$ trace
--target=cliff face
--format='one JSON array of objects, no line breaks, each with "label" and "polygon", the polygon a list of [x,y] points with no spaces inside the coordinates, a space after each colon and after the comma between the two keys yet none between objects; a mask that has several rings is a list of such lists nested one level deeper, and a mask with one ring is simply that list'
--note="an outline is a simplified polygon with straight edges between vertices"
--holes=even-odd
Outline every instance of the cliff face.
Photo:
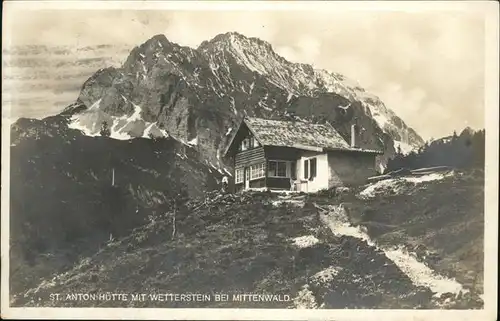
[{"label": "cliff face", "polygon": [[402,143],[415,147],[422,146],[423,140],[375,96],[368,93],[356,83],[337,73],[314,69],[310,65],[292,63],[275,53],[270,44],[256,38],[248,38],[238,33],[226,33],[204,42],[196,49],[180,46],[171,42],[164,35],[157,35],[138,47],[134,48],[121,68],[110,68],[99,70],[84,83],[77,101],[63,111],[62,115],[71,116],[69,126],[83,131],[88,135],[98,135],[103,121],[110,125],[112,138],[127,139],[134,137],[171,136],[194,145],[212,162],[220,162],[220,153],[239,120],[246,115],[274,118],[280,118],[289,113],[294,113],[301,118],[320,121],[329,120],[345,138],[349,139],[351,123],[358,123],[360,147],[384,149],[386,153],[379,159],[382,165],[395,152],[394,145]]}]

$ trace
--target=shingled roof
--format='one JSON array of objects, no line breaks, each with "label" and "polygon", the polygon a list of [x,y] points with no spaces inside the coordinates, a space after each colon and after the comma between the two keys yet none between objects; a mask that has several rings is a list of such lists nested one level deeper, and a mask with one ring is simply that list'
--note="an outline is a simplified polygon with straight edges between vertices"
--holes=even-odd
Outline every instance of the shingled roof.
[{"label": "shingled roof", "polygon": [[291,121],[273,120],[250,117],[245,117],[243,121],[262,146],[273,146],[292,147],[300,149],[317,151],[332,150],[340,150],[357,152],[380,153],[379,151],[369,150],[351,147],[344,139],[329,123],[323,124],[316,124],[304,121]]},{"label": "shingled roof", "polygon": [[281,146],[292,147],[295,145],[300,145],[321,148],[331,148],[340,149],[349,148],[349,145],[331,125],[323,124],[317,124],[301,121],[281,121],[247,117],[244,121],[260,143],[265,146]]}]

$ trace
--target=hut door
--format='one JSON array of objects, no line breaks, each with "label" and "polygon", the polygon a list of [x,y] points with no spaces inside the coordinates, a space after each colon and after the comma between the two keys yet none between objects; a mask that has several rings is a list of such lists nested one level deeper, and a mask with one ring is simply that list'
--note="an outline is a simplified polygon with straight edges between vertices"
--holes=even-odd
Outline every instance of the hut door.
[{"label": "hut door", "polygon": [[250,176],[250,169],[251,168],[247,167],[245,169],[245,189],[248,189],[249,188]]}]

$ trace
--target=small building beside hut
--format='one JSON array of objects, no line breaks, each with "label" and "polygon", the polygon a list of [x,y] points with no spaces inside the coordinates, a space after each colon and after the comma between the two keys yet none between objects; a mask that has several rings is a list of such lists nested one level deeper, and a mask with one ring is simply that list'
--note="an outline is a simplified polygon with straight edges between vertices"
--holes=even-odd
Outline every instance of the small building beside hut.
[{"label": "small building beside hut", "polygon": [[251,189],[290,190],[306,192],[314,192],[324,189],[341,186],[352,186],[364,184],[367,178],[376,174],[375,164],[377,155],[382,154],[382,151],[364,149],[356,147],[356,129],[354,124],[351,128],[351,142],[349,143],[339,134],[331,124],[317,124],[309,122],[296,120],[290,121],[245,117],[233,134],[223,156],[232,160],[234,168],[233,182],[236,191]]}]

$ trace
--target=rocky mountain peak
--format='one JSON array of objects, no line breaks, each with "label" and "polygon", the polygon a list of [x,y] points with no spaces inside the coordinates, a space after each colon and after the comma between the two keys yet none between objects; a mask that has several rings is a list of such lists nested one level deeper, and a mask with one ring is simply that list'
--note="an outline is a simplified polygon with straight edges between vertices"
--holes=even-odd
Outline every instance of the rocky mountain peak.
[{"label": "rocky mountain peak", "polygon": [[112,131],[111,138],[130,139],[135,137],[172,136],[186,143],[194,142],[210,162],[221,163],[220,154],[239,120],[245,115],[269,118],[280,118],[292,109],[300,118],[316,121],[320,119],[330,121],[345,138],[349,139],[351,123],[356,122],[361,129],[358,141],[362,147],[387,150],[386,158],[395,152],[395,145],[406,144],[410,149],[423,145],[423,140],[377,97],[365,91],[357,82],[337,73],[324,70],[315,69],[310,65],[290,62],[276,53],[268,42],[234,32],[227,32],[203,42],[195,49],[171,42],[163,35],[156,35],[133,49],[121,68],[109,68],[98,71],[84,83],[76,105],[71,108],[70,126],[81,130],[88,135],[99,136],[99,129],[105,120]]},{"label": "rocky mountain peak", "polygon": [[[189,47],[179,45],[179,44],[169,41],[166,36],[162,34],[158,34],[149,39],[141,45],[133,48],[122,67],[128,72],[141,72],[149,70],[156,64],[175,63],[180,64],[187,57],[192,57],[196,56],[196,51]],[[140,70],[136,70],[138,66]]]},{"label": "rocky mountain peak", "polygon": [[218,34],[212,39],[207,41],[203,41],[197,49],[203,51],[204,51],[210,48],[225,47],[223,46],[232,47],[230,46],[246,47],[247,49],[256,48],[264,49],[269,50],[274,52],[271,44],[265,41],[255,37],[248,37],[244,35],[237,32],[228,32],[226,33]]},{"label": "rocky mountain peak", "polygon": [[215,36],[212,40],[202,42],[198,48],[198,50],[212,60],[217,57],[224,56],[228,54],[233,57],[236,61],[254,71],[260,73],[269,74],[269,71],[266,72],[265,68],[261,68],[267,64],[272,65],[274,61],[279,64],[288,63],[285,59],[277,54],[273,49],[271,44],[256,37],[248,37],[236,32],[229,32]]}]

